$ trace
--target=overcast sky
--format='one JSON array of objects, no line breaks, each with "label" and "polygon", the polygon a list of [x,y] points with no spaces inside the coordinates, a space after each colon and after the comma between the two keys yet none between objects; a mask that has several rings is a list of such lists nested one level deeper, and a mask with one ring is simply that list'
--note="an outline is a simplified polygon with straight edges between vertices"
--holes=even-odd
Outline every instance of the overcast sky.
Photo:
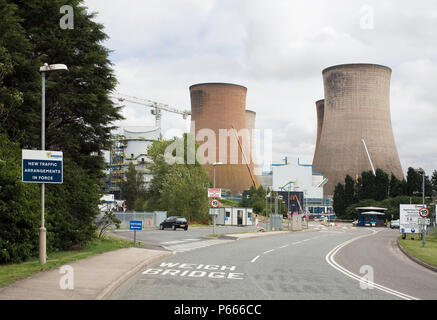
[{"label": "overcast sky", "polygon": [[[312,162],[316,138],[316,116],[315,101],[323,98],[322,69],[333,65],[348,63],[369,63],[382,64],[392,68],[391,95],[391,112],[394,135],[404,172],[409,166],[422,167],[430,174],[437,166],[437,0],[422,0],[418,1],[396,0],[375,1],[327,0],[286,1],[276,0],[84,0],[90,12],[99,12],[95,20],[103,24],[110,39],[103,44],[114,52],[110,55],[119,84],[119,92],[166,103],[179,109],[190,109],[189,86],[197,83],[210,82],[227,82],[247,86],[247,108],[257,112],[256,128],[273,130],[273,163],[279,163],[286,156],[308,163]],[[129,105],[122,113],[127,119],[118,125],[146,125],[154,122],[149,109]],[[163,117],[163,131],[173,128],[186,131],[188,124],[180,115],[165,113]]]}]

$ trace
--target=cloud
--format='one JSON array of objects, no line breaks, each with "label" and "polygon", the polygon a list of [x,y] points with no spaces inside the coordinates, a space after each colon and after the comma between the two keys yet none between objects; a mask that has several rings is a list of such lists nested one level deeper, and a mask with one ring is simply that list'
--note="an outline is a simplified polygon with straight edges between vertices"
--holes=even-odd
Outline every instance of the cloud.
[{"label": "cloud", "polygon": [[[320,0],[299,1],[279,0],[187,0],[173,1],[167,0],[125,1],[85,0],[90,11],[99,11],[95,20],[104,24],[110,39],[104,44],[113,51],[111,55],[121,92],[165,103],[182,110],[190,108],[189,85],[202,82],[232,82],[248,87],[247,107],[257,112],[256,128],[273,130],[273,162],[279,162],[286,156],[300,158],[302,162],[311,163],[316,139],[316,120],[315,101],[323,97],[323,84],[321,71],[328,66],[347,63],[370,63],[383,64],[392,68],[391,107],[393,130],[404,172],[410,166],[426,168],[428,174],[437,167],[437,132],[434,128],[437,118],[436,106],[437,96],[437,43],[434,39],[437,29],[437,0],[425,0],[414,2],[403,0],[376,1]],[[146,109],[129,105],[125,110],[126,123],[145,120],[153,121]],[[183,130],[188,127],[180,115],[165,113],[163,117],[163,130],[174,128]],[[362,29],[363,8],[371,8],[374,25],[372,29]]]}]

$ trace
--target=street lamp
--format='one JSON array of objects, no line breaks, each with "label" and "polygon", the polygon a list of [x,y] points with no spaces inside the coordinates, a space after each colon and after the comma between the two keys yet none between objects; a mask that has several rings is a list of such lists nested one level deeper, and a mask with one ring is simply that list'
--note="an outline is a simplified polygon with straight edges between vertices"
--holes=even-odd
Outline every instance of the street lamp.
[{"label": "street lamp", "polygon": [[[213,178],[213,186],[215,189],[216,185],[216,172],[215,174],[216,166],[219,165],[223,165],[223,163],[221,162],[215,162],[211,165],[213,165],[213,173],[214,171]],[[213,235],[215,235],[216,216],[214,213],[213,218]]]},{"label": "street lamp", "polygon": [[[40,71],[42,76],[42,97],[41,101],[42,107],[42,111],[41,118],[42,116],[41,127],[41,150],[45,150],[45,76],[46,72],[68,70],[67,66],[64,64],[55,64],[49,65],[46,63],[40,67]],[[43,182],[41,185],[41,223],[39,245],[39,260],[40,264],[46,264],[46,232],[44,216],[45,204],[45,185]]]},{"label": "street lamp", "polygon": [[213,172],[214,172],[213,177],[214,177],[213,180],[214,178],[213,182],[213,186],[215,189],[216,185],[216,175],[215,170],[217,165],[223,165],[223,163],[221,162],[215,162],[212,164],[214,169]]}]

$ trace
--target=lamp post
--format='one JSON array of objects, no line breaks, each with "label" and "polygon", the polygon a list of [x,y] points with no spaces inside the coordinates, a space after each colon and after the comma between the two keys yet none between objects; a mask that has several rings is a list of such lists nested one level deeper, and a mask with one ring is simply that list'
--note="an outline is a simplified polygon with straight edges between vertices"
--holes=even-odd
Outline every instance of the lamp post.
[{"label": "lamp post", "polygon": [[213,186],[215,189],[216,185],[216,166],[219,165],[223,165],[223,163],[221,162],[215,162],[211,165],[213,165]]},{"label": "lamp post", "polygon": [[[213,165],[213,186],[215,189],[216,185],[216,166],[219,165],[223,165],[223,163],[221,162],[215,162],[211,165]],[[216,216],[214,213],[213,218],[213,235],[215,235]]]},{"label": "lamp post", "polygon": [[[42,95],[41,102],[42,108],[41,115],[42,119],[41,124],[41,150],[45,150],[45,82],[46,72],[65,70],[69,71],[65,64],[58,64],[48,65],[46,62],[39,70],[42,76]],[[39,239],[39,260],[40,264],[46,264],[46,232],[44,215],[45,207],[45,185],[43,182],[41,185],[41,225]]]},{"label": "lamp post", "polygon": [[[424,169],[421,170],[422,176],[422,206],[424,209],[425,205],[425,173]],[[422,246],[425,247],[426,243],[426,226],[424,223],[422,226]]]}]

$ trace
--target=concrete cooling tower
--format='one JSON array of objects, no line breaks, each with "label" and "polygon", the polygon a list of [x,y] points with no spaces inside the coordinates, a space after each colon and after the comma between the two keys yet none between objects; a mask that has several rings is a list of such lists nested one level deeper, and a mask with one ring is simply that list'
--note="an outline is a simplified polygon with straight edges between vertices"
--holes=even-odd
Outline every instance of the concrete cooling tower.
[{"label": "concrete cooling tower", "polygon": [[323,100],[318,100],[316,103],[317,123],[317,137],[314,155],[313,159],[313,163],[316,163],[317,154],[320,142],[320,139],[322,131],[324,114],[324,100],[322,99]]},{"label": "concrete cooling tower", "polygon": [[[391,69],[385,66],[370,64],[348,64],[344,65],[333,66],[323,70],[324,92],[325,96],[322,121],[318,120],[318,124],[321,128],[321,134],[316,143],[316,152],[313,165],[313,171],[321,173],[329,179],[324,188],[324,197],[331,197],[338,182],[344,183],[344,178],[348,174],[355,178],[356,174],[361,175],[362,171],[370,171],[371,167],[363,144],[361,140],[364,139],[375,170],[379,167],[389,174],[393,173],[397,178],[402,179],[403,174],[394,139],[392,128],[389,103]],[[318,107],[318,118],[320,112]]]},{"label": "concrete cooling tower", "polygon": [[251,154],[251,158],[253,163],[254,163],[254,175],[258,176],[262,174],[262,171],[260,166],[256,164],[256,151],[254,138],[253,133],[253,131],[255,128],[256,112],[255,112],[251,110],[246,110],[245,112],[246,128],[248,129],[251,136],[250,149],[246,155]]},{"label": "concrete cooling tower", "polygon": [[[205,83],[190,86],[191,106],[191,118],[194,123],[194,127],[190,131],[196,134],[196,139],[200,144],[207,143],[207,139],[198,136],[200,129],[210,129],[214,131],[216,138],[216,151],[215,162],[225,162],[225,164],[216,166],[216,188],[230,189],[234,193],[240,193],[249,188],[252,184],[252,180],[233,131],[232,126],[238,131],[246,128],[246,98],[247,88],[239,85],[223,83]],[[219,132],[220,128],[228,130],[229,136],[223,141],[227,141],[227,147],[220,145]],[[211,161],[203,166],[208,173],[210,180],[213,181],[213,167]],[[225,159],[220,158],[220,146],[226,151]],[[253,163],[247,153],[246,156],[253,174]],[[238,164],[231,164],[231,156],[238,157]],[[236,154],[234,149],[231,155],[231,147],[232,144],[237,145]],[[209,150],[204,155],[207,159]],[[250,135],[246,138],[250,139]]]}]

